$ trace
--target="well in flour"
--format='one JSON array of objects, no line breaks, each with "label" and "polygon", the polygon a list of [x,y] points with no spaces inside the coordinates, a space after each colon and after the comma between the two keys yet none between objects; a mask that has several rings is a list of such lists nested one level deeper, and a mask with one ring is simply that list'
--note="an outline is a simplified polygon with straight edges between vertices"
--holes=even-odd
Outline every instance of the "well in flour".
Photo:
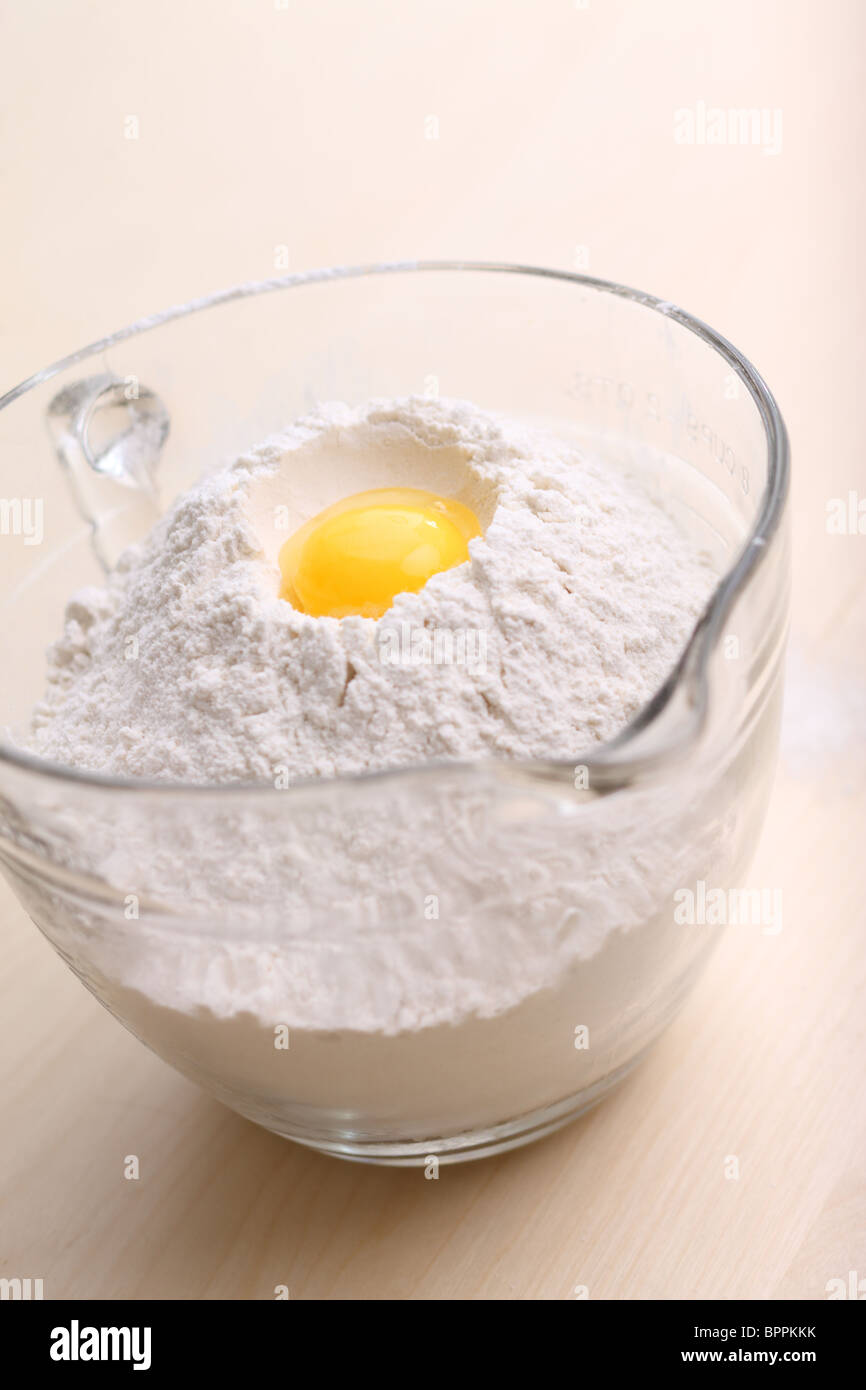
[{"label": "well in flour", "polygon": [[[145,541],[126,554],[106,586],[77,593],[68,607],[65,630],[50,655],[48,689],[32,720],[33,751],[73,766],[127,776],[197,782],[272,781],[274,766],[289,766],[294,781],[454,758],[572,758],[615,735],[651,697],[675,663],[717,578],[670,517],[632,480],[602,460],[542,432],[459,402],[413,398],[363,406],[325,405],[181,496]],[[469,543],[470,561],[433,576],[419,593],[400,595],[382,619],[309,617],[280,598],[277,556],[287,531],[351,492],[394,486],[424,488],[465,502],[479,518],[485,534]]]}]

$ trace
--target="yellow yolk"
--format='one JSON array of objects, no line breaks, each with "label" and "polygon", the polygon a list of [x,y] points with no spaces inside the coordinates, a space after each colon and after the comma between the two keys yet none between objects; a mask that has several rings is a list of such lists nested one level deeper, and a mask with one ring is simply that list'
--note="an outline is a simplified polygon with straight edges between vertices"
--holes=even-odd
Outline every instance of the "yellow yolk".
[{"label": "yellow yolk", "polygon": [[410,487],[361,492],[332,505],[301,526],[282,546],[278,557],[282,578],[280,596],[308,615],[339,617],[355,615],[377,618],[385,614],[399,593],[419,591],[431,576],[467,561],[469,540],[482,534],[477,518],[469,508],[454,499]]}]

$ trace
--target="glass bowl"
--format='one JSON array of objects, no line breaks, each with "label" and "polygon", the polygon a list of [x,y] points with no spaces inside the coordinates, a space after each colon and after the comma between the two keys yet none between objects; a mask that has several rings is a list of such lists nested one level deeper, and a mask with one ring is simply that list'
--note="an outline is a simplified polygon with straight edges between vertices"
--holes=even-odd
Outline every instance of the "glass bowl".
[{"label": "glass bowl", "polygon": [[[749,893],[744,878],[766,808],[777,741],[788,605],[787,442],[777,406],[752,366],[720,336],[668,302],[583,276],[508,265],[426,262],[322,270],[234,288],[138,322],[40,372],[0,400],[4,647],[0,760],[0,860],[27,912],[87,987],[153,1051],[240,1113],[285,1137],[348,1158],[403,1164],[488,1155],[544,1135],[592,1105],[636,1063],[678,1010],[728,920],[740,914],[756,932],[778,929],[767,895]],[[320,402],[437,393],[550,424],[633,469],[717,562],[723,577],[669,680],[620,737],[577,760],[433,765],[291,786],[194,786],[89,776],[28,755],[18,734],[43,689],[45,647],[60,633],[65,603],[205,469],[216,467]],[[334,847],[351,848],[368,868],[366,892],[349,891],[335,870]],[[239,848],[227,857],[207,852],[229,837]],[[279,863],[280,871],[262,891],[262,867]],[[423,875],[407,841],[425,845]]]}]

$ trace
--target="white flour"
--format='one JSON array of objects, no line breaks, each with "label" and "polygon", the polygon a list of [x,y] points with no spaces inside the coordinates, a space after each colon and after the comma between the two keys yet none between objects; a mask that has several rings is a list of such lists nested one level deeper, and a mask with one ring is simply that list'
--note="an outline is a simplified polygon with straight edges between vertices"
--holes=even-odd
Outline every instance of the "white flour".
[{"label": "white flour", "polygon": [[[652,695],[675,663],[716,578],[666,514],[616,471],[553,440],[464,405],[416,399],[355,410],[333,405],[302,421],[183,496],[142,546],[127,554],[107,588],[84,591],[69,606],[65,633],[51,655],[48,695],[34,716],[34,751],[73,766],[134,776],[198,781],[268,780],[284,767],[290,780],[440,759],[491,756],[568,758],[615,735]],[[414,486],[459,497],[479,515],[486,534],[470,544],[471,562],[434,576],[418,594],[402,594],[382,620],[309,618],[278,597],[277,552],[288,531],[332,501],[367,487]],[[429,651],[412,641],[426,631]]]},{"label": "white flour", "polygon": [[[712,567],[635,481],[558,441],[462,404],[415,400],[319,410],[186,494],[103,588],[76,595],[50,660],[48,692],[33,718],[34,751],[76,766],[150,778],[222,783],[254,779],[271,788],[313,777],[308,788],[258,793],[252,802],[120,803],[108,817],[57,816],[66,859],[104,881],[117,904],[141,897],[141,917],[118,924],[118,907],[65,921],[65,951],[151,1046],[240,1109],[291,1133],[313,1133],[323,1106],[380,1135],[439,1134],[490,1124],[587,1089],[631,1055],[672,990],[703,949],[700,931],[674,928],[669,895],[725,853],[724,800],[711,826],[691,805],[707,788],[590,803],[497,766],[464,774],[446,766],[453,759],[549,757],[571,759],[618,732],[658,688],[679,655],[717,579]],[[278,548],[299,523],[344,495],[395,484],[456,496],[474,509],[484,527],[467,564],[436,576],[380,620],[309,618],[278,598]],[[445,759],[444,769],[334,790],[329,774],[430,762]],[[444,659],[405,660],[420,629],[450,636]],[[274,1027],[285,1023],[292,1034],[288,1052],[274,1050]],[[591,1028],[592,1050],[575,1050],[575,1026]],[[54,899],[33,912],[58,920]]]}]

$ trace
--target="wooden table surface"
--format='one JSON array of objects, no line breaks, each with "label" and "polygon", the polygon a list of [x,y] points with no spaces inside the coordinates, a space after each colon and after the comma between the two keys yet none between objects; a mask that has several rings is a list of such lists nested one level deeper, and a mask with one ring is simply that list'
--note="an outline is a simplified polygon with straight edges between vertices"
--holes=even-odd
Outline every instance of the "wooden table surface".
[{"label": "wooden table surface", "polygon": [[[776,937],[733,927],[682,1013],[643,1066],[595,1112],[544,1142],[501,1158],[443,1169],[434,1183],[415,1170],[376,1170],[320,1157],[259,1130],[204,1096],[125,1033],[81,987],[33,928],[5,885],[0,890],[0,1276],[42,1278],[46,1297],[271,1299],[280,1284],[296,1299],[518,1299],[824,1297],[830,1279],[866,1278],[866,1096],[864,1085],[866,746],[864,689],[866,536],[827,534],[827,500],[866,488],[857,405],[864,386],[862,58],[866,10],[855,0],[691,0],[403,4],[291,6],[196,0],[34,2],[5,8],[0,77],[0,176],[4,194],[0,388],[103,332],[165,305],[275,269],[433,254],[585,267],[680,302],[732,338],[766,375],[788,420],[794,451],[795,598],[788,697],[779,774],[750,882],[784,888],[784,930]],[[701,106],[781,112],[782,147],[680,143],[674,113]],[[140,1156],[140,1180],[124,1180],[125,1155]]]}]

